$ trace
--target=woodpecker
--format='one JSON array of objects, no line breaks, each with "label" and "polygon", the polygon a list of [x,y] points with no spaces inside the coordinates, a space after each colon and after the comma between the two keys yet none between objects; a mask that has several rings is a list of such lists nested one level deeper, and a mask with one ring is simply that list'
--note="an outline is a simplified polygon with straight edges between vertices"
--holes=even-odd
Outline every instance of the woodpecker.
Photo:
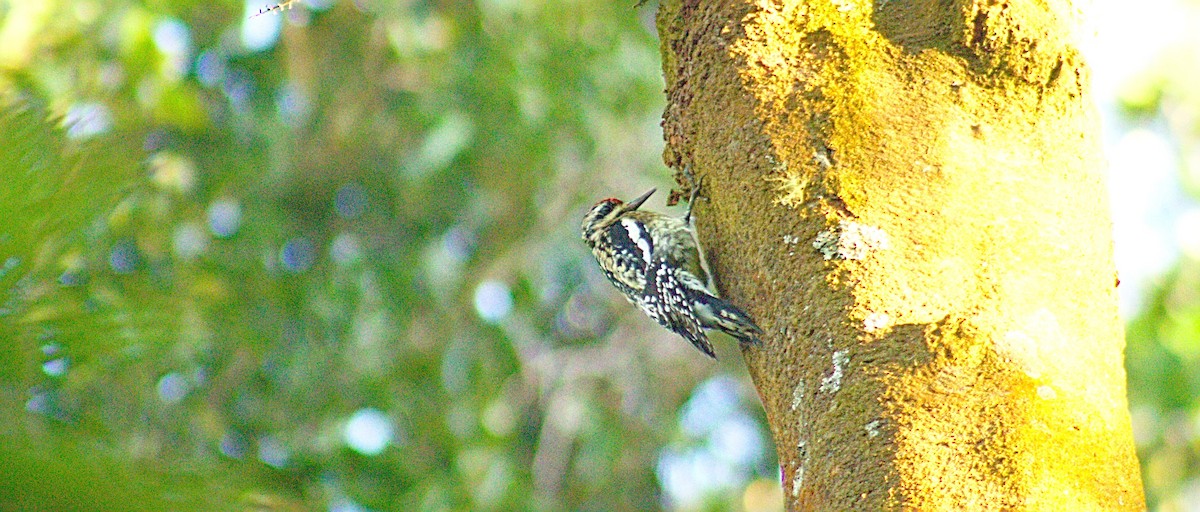
[{"label": "woodpecker", "polygon": [[743,344],[762,344],[758,338],[763,332],[747,314],[718,296],[702,254],[691,219],[691,210],[699,187],[694,185],[687,212],[681,219],[638,209],[657,189],[652,189],[628,203],[614,198],[605,199],[595,204],[585,216],[581,227],[582,235],[607,278],[628,300],[661,325],[685,338],[703,353],[715,359],[715,355],[704,329],[718,329],[736,338]]}]

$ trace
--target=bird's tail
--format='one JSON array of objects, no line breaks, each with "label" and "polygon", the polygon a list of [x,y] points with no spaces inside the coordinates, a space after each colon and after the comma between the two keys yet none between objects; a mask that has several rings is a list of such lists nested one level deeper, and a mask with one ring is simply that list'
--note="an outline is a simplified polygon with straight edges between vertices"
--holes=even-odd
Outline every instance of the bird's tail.
[{"label": "bird's tail", "polygon": [[743,344],[761,345],[760,336],[764,333],[747,314],[732,304],[722,299],[706,293],[698,293],[695,301],[697,317],[705,328],[720,330],[736,338]]}]

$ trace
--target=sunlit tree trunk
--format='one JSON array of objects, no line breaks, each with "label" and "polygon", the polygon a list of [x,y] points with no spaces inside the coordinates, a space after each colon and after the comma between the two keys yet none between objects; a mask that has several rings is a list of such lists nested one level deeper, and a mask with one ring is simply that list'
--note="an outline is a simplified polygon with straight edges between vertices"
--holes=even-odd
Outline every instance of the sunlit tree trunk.
[{"label": "sunlit tree trunk", "polygon": [[749,311],[767,332],[763,348],[744,351],[777,444],[788,510],[1109,510],[1145,508],[1124,393],[1123,345],[1097,121],[1088,89],[1088,71],[1071,39],[1076,7],[1063,0],[1000,3],[987,0],[848,0],[712,2],[667,0],[658,14],[668,101],[664,122],[667,164],[702,176],[707,197],[697,205],[698,227],[723,294]]}]

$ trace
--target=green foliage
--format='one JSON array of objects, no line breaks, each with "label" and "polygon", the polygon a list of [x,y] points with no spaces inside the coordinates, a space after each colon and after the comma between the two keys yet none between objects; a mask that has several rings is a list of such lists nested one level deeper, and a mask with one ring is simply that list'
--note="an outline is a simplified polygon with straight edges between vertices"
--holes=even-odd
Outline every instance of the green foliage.
[{"label": "green foliage", "polygon": [[[46,113],[24,101],[16,100],[0,109],[0,143],[7,149],[0,157],[3,231],[0,258],[5,261],[0,287],[4,294],[0,339],[4,339],[0,375],[5,410],[37,413],[53,421],[29,423],[30,419],[8,414],[0,420],[0,480],[7,482],[0,494],[0,503],[23,510],[114,510],[169,509],[172,495],[207,503],[202,490],[178,471],[169,477],[184,479],[168,488],[163,469],[144,465],[93,447],[122,423],[104,418],[105,411],[80,403],[123,388],[116,374],[102,376],[87,373],[99,364],[88,359],[109,360],[128,342],[159,339],[175,321],[166,308],[148,302],[152,297],[113,288],[121,285],[99,279],[84,284],[86,244],[97,237],[97,224],[122,198],[133,194],[140,164],[118,144],[74,144],[48,121]],[[28,400],[21,400],[19,391],[29,389]],[[92,288],[93,294],[81,294],[80,288]],[[61,492],[64,487],[79,490],[72,493]],[[119,388],[91,390],[116,384]],[[64,422],[78,428],[62,429]]]},{"label": "green foliage", "polygon": [[1197,449],[1195,419],[1200,410],[1200,316],[1200,264],[1195,259],[1185,258],[1164,280],[1141,315],[1130,324],[1128,331],[1127,365],[1130,382],[1130,396],[1138,437],[1148,498],[1152,506],[1160,510],[1174,510],[1190,500],[1187,487],[1200,475],[1200,453]]},{"label": "green foliage", "polygon": [[[584,202],[661,183],[661,81],[649,12],[610,2],[375,3],[368,11],[349,3],[314,2],[251,18],[232,4],[193,1],[113,2],[0,2],[0,87],[13,99],[0,113],[0,300],[0,391],[10,414],[0,419],[1,509],[186,510],[312,510],[356,506],[377,510],[644,510],[664,503],[656,469],[661,448],[679,434],[676,410],[712,368],[699,363],[688,345],[651,325],[610,291],[576,237]],[[355,418],[380,416],[392,435],[378,453],[346,441]],[[252,50],[238,40],[245,25],[282,23],[282,35]],[[769,453],[738,478],[776,479]],[[740,488],[715,493],[716,509],[737,509]],[[740,367],[727,351],[726,371]]]},{"label": "green foliage", "polygon": [[[1151,509],[1163,511],[1189,510],[1195,507],[1200,480],[1200,391],[1200,242],[1196,231],[1181,219],[1178,228],[1183,254],[1174,267],[1156,282],[1144,308],[1128,327],[1126,361],[1130,385],[1130,400],[1148,500]],[[1200,106],[1200,95],[1194,85],[1198,78],[1196,62],[1200,57],[1196,47],[1180,45],[1168,49],[1151,63],[1144,74],[1126,85],[1119,98],[1124,111],[1131,122],[1153,126],[1169,138],[1180,158],[1179,181],[1193,209],[1200,198]]]},{"label": "green foliage", "polygon": [[[28,342],[47,335],[38,326],[74,315],[82,305],[54,284],[76,270],[79,249],[85,242],[95,220],[111,209],[130,188],[137,173],[136,161],[122,154],[118,146],[102,152],[97,145],[79,147],[69,144],[63,132],[50,128],[46,113],[18,99],[0,109],[0,145],[6,149],[0,156],[0,181],[6,185],[0,189],[0,218],[5,219],[0,234],[0,291],[4,292],[1,314],[8,320],[0,324],[0,339]],[[5,344],[0,362],[0,377],[10,379],[26,378],[37,369],[22,355],[36,351],[36,344]],[[88,321],[104,322],[104,315],[94,315]],[[79,328],[78,323],[66,328]]]}]

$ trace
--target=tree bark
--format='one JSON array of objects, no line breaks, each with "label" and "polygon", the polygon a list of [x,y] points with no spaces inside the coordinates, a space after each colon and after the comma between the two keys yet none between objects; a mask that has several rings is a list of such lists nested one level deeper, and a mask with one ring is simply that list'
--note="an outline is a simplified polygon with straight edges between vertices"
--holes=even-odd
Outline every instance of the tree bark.
[{"label": "tree bark", "polygon": [[914,0],[724,1],[664,0],[658,18],[668,102],[663,122],[667,164],[700,175],[705,187],[696,209],[699,232],[722,293],[749,312],[767,332],[764,346],[743,351],[776,441],[788,510],[1144,510],[1144,501],[1125,397],[1122,326],[1117,313],[1116,279],[1096,115],[1089,95],[1087,70],[1071,40],[1075,9],[1068,1]]}]

